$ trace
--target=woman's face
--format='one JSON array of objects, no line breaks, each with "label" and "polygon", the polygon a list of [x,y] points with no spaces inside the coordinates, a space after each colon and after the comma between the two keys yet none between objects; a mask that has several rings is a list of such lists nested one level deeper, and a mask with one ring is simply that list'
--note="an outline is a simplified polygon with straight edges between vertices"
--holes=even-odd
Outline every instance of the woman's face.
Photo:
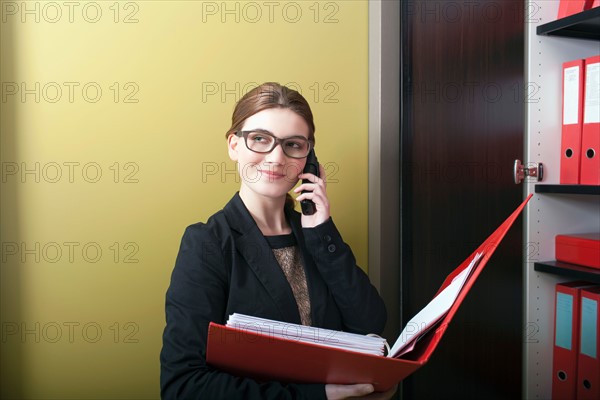
[{"label": "woman's face", "polygon": [[[229,155],[232,160],[237,161],[238,171],[242,179],[242,188],[248,189],[258,195],[273,198],[284,197],[294,187],[298,180],[298,176],[302,171],[306,162],[306,158],[298,159],[288,157],[283,151],[280,143],[269,153],[256,153],[247,148],[243,137],[239,137],[231,134],[228,139]],[[262,111],[253,115],[246,120],[242,128],[243,131],[260,130],[268,131],[279,139],[301,136],[308,139],[309,127],[302,117],[289,109],[279,108],[275,108]]]}]

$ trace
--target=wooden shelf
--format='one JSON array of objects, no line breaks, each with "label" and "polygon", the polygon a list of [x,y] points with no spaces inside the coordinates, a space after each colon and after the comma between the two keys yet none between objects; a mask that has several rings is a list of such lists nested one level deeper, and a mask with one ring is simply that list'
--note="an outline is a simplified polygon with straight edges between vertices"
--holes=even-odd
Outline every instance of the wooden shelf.
[{"label": "wooden shelf", "polygon": [[567,37],[600,41],[600,7],[596,7],[591,9],[553,21],[540,25],[536,29],[537,35]]},{"label": "wooden shelf", "polygon": [[564,194],[572,194],[595,195],[600,195],[600,185],[571,185],[549,184],[535,184],[535,193]]},{"label": "wooden shelf", "polygon": [[600,284],[600,269],[596,269],[557,261],[547,261],[545,262],[538,262],[534,263],[534,270],[540,272],[550,273],[567,277],[576,280],[584,280]]}]

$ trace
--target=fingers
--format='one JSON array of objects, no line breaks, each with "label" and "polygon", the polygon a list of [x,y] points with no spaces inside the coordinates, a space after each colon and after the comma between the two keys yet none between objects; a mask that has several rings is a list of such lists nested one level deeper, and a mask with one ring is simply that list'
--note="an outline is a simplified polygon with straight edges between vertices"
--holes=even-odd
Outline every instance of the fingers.
[{"label": "fingers", "polygon": [[396,392],[398,387],[397,384],[385,392],[374,392],[374,387],[370,384],[339,385],[334,384],[327,384],[325,388],[327,397],[330,400],[335,400],[353,398],[361,398],[365,400],[388,400],[392,398]]},{"label": "fingers", "polygon": [[326,172],[323,166],[324,165],[319,164],[319,176],[317,177],[316,175],[308,173],[302,173],[298,175],[299,180],[300,179],[306,179],[313,183],[321,183],[321,181],[325,187],[326,185]]},{"label": "fingers", "polygon": [[322,184],[324,188],[326,186],[326,182],[322,177],[318,177],[315,175],[308,173],[303,173],[299,175],[298,174],[298,178],[303,180],[307,180],[313,184]]},{"label": "fingers", "polygon": [[385,392],[374,392],[364,397],[364,400],[389,400],[393,397],[397,390],[398,385],[397,384]]},{"label": "fingers", "polygon": [[324,194],[326,188],[325,171],[322,165],[319,164],[320,171],[320,175],[318,178],[316,175],[308,173],[303,173],[297,176],[300,179],[307,180],[312,183],[303,183],[297,187],[297,188],[293,190],[297,193],[304,191],[314,192],[321,187]]},{"label": "fingers", "polygon": [[326,395],[329,400],[337,400],[349,398],[354,397],[359,397],[368,395],[374,391],[373,385],[369,384],[340,385],[332,384],[326,384]]},{"label": "fingers", "polygon": [[304,191],[311,192],[321,192],[325,193],[326,191],[324,184],[316,183],[303,183],[294,189],[295,194],[296,193],[300,193]]},{"label": "fingers", "polygon": [[302,193],[296,197],[296,201],[310,200],[314,202],[317,206],[317,210],[329,210],[329,202],[327,196],[323,190],[321,190],[317,187],[307,187],[304,189],[301,187],[299,187],[293,191],[298,194],[302,190],[309,190],[304,193]]},{"label": "fingers", "polygon": [[316,200],[322,200],[322,202],[327,202],[326,188],[326,184],[323,179],[312,174],[301,174],[298,178],[304,179],[308,179],[311,183],[303,183],[294,189],[294,193],[300,193],[306,190],[306,193],[303,193],[296,198],[297,201],[306,200],[306,199],[315,201]]}]

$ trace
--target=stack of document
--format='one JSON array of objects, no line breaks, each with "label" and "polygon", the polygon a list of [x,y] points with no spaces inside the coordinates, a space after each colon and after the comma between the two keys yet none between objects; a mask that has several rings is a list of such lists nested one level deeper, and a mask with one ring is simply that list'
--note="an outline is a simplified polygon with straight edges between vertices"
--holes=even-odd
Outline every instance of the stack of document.
[{"label": "stack of document", "polygon": [[242,314],[235,313],[230,315],[227,321],[227,326],[238,329],[258,333],[272,337],[276,337],[301,342],[309,343],[363,353],[382,356],[387,345],[385,339],[377,336],[355,334],[351,333],[283,322],[255,317]]}]

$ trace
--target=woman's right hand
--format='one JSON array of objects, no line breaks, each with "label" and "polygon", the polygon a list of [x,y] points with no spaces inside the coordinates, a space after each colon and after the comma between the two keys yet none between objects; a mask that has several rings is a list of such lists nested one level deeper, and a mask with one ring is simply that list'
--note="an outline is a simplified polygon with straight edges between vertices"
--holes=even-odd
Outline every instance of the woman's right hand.
[{"label": "woman's right hand", "polygon": [[356,384],[350,385],[328,384],[325,385],[326,395],[328,400],[338,400],[350,398],[360,398],[376,400],[386,400],[391,398],[395,393],[397,389],[397,385],[396,385],[385,392],[374,392],[374,387],[370,384]]}]

